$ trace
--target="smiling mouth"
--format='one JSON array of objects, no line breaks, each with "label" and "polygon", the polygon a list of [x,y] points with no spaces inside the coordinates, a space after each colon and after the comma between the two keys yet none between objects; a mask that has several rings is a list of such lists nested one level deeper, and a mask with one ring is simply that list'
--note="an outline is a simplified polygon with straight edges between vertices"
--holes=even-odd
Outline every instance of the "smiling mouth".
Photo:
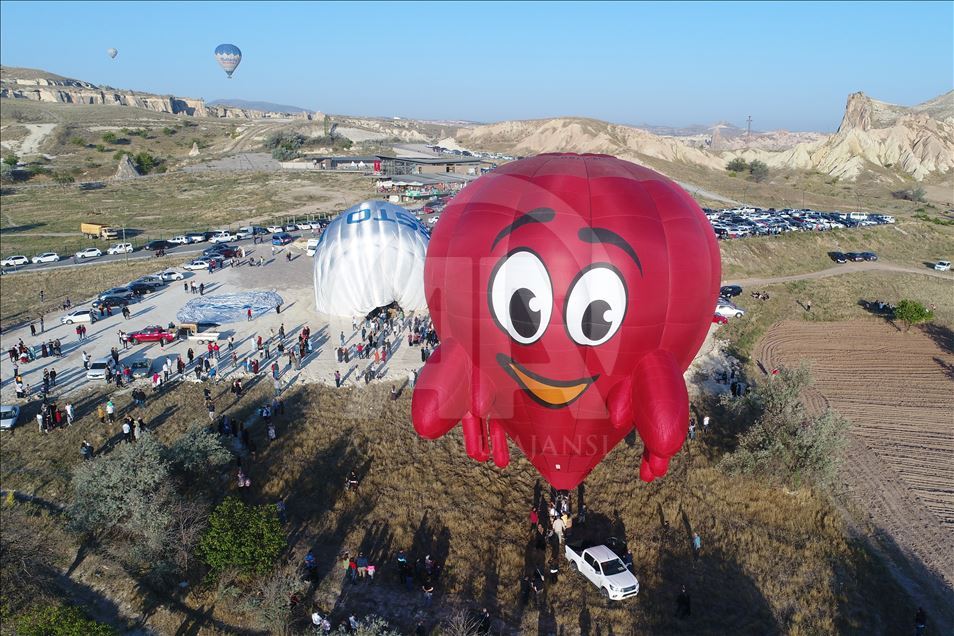
[{"label": "smiling mouth", "polygon": [[529,371],[517,362],[503,354],[497,354],[497,362],[517,383],[529,396],[542,406],[555,409],[567,406],[579,398],[598,377],[598,375],[590,377],[567,381],[549,379]]}]

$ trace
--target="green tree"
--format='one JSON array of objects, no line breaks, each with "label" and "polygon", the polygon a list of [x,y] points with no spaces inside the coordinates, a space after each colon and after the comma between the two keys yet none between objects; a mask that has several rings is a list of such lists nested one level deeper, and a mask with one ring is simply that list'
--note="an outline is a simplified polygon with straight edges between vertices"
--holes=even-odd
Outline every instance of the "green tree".
[{"label": "green tree", "polygon": [[186,480],[199,480],[207,478],[212,478],[232,459],[232,455],[222,444],[218,437],[200,426],[193,426],[187,433],[175,441],[164,453],[167,460],[174,470],[182,475]]},{"label": "green tree", "polygon": [[233,567],[246,574],[263,574],[269,570],[286,546],[286,539],[274,505],[250,506],[234,497],[227,497],[213,511],[209,518],[209,526],[199,543],[198,554],[215,573]]},{"label": "green tree", "polygon": [[163,163],[162,159],[154,156],[147,152],[143,151],[131,157],[138,171],[142,174],[148,174],[159,169]]},{"label": "green tree", "polygon": [[739,435],[737,449],[722,459],[722,466],[731,473],[749,474],[770,482],[793,487],[808,485],[827,487],[833,482],[845,442],[846,420],[831,410],[818,414],[810,414],[801,396],[812,388],[810,373],[805,366],[793,370],[784,369],[759,384],[742,399],[727,403],[731,413],[742,421],[753,421],[752,426]]},{"label": "green tree", "polygon": [[19,161],[19,157],[12,153],[6,155],[3,159],[3,163],[11,167],[16,167]]},{"label": "green tree", "polygon": [[17,617],[15,621],[15,633],[19,636],[111,636],[118,633],[109,626],[88,618],[78,607],[59,605],[43,605],[32,609]]},{"label": "green tree", "polygon": [[105,143],[110,144],[114,143],[117,139],[116,133],[111,132],[107,132],[102,135],[101,139]]},{"label": "green tree", "polygon": [[894,315],[896,319],[901,321],[905,326],[905,331],[909,330],[911,326],[933,320],[933,313],[921,303],[913,300],[904,299],[899,302],[894,311]]},{"label": "green tree", "polygon": [[757,160],[753,160],[749,165],[749,171],[752,179],[757,182],[762,182],[769,176],[769,168],[764,162]]},{"label": "green tree", "polygon": [[736,172],[745,172],[748,168],[748,164],[744,159],[740,157],[736,157],[729,162],[726,167],[727,171]]}]

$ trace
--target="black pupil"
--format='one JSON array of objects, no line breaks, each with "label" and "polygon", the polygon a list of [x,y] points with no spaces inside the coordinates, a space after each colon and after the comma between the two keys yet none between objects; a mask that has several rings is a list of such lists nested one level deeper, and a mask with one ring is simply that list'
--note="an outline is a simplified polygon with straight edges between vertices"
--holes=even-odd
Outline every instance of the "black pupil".
[{"label": "black pupil", "polygon": [[583,334],[590,340],[597,341],[604,337],[609,331],[612,325],[604,319],[604,315],[610,308],[610,304],[603,300],[595,300],[588,305],[583,315],[581,325]]},{"label": "black pupil", "polygon": [[526,288],[520,288],[514,292],[510,300],[509,311],[512,325],[516,331],[521,337],[528,338],[532,337],[538,330],[540,323],[541,312],[530,310],[530,302],[536,295],[530,290]]}]

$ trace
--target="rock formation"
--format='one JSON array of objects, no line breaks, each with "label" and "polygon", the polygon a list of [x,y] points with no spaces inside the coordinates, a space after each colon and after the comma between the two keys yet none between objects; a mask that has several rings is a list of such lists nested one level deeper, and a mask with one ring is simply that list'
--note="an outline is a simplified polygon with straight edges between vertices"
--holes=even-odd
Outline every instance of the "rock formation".
[{"label": "rock formation", "polygon": [[188,153],[190,157],[194,157],[199,156],[200,153],[197,142],[194,142],[191,149]]},{"label": "rock formation", "polygon": [[131,158],[128,154],[124,154],[122,158],[119,161],[116,173],[113,178],[115,180],[123,180],[132,178],[136,178],[141,176]]}]

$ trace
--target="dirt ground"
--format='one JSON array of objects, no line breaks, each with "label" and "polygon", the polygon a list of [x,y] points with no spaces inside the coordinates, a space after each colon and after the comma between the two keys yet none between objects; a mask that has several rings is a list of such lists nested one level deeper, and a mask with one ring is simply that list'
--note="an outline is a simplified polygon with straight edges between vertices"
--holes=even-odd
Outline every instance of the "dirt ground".
[{"label": "dirt ground", "polygon": [[[954,340],[950,329],[935,324],[906,333],[881,320],[853,321],[834,323],[782,321],[772,327],[756,347],[753,358],[766,369],[808,361],[819,393],[812,400],[819,409],[830,406],[852,421],[851,438],[842,475],[852,504],[865,511],[891,553],[895,546],[903,563],[895,561],[895,573],[916,588],[927,585],[933,577],[913,576],[918,564],[904,563],[911,554],[935,575],[950,604],[954,571],[954,448]],[[928,599],[933,590],[921,589]]]}]

